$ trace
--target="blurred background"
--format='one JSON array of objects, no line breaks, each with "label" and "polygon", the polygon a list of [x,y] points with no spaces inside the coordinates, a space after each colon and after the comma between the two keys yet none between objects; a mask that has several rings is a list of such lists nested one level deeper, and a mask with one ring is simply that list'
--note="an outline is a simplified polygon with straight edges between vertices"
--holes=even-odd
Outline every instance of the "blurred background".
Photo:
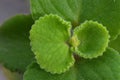
[{"label": "blurred background", "polygon": [[0,0],[0,24],[4,22],[4,21],[10,17],[15,15],[18,14],[25,13],[25,14],[30,12],[29,9],[29,0]]},{"label": "blurred background", "polygon": [[[24,14],[22,13],[26,14],[30,13],[29,9],[30,11],[29,6],[29,0],[0,0],[0,25],[6,20],[11,17],[17,14]],[[0,65],[0,80],[12,80],[12,78],[8,76],[10,72]]]}]

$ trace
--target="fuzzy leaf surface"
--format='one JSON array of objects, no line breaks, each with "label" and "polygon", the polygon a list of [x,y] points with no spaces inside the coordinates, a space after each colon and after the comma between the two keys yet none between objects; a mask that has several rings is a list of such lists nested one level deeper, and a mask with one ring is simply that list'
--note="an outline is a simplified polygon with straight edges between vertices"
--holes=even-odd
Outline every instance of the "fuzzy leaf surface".
[{"label": "fuzzy leaf surface", "polygon": [[69,41],[70,33],[71,25],[70,23],[63,20],[63,19],[56,15],[54,15],[50,14],[52,15],[47,15],[43,17],[42,16],[39,20],[38,19],[32,27],[31,31],[30,32],[30,37],[32,49],[34,53],[36,56],[37,61],[41,68],[45,69],[48,72],[55,73],[59,73],[59,74],[66,71],[67,70],[74,64],[74,59],[67,43],[68,39]]},{"label": "fuzzy leaf surface", "polygon": [[93,21],[86,21],[79,26],[75,28],[74,33],[75,37],[77,34],[78,39],[80,43],[77,48],[76,53],[82,57],[87,58],[94,58],[99,56],[103,54],[103,53],[106,49],[108,46],[109,38],[109,34],[106,28],[101,24],[97,22]]},{"label": "fuzzy leaf surface", "polygon": [[16,71],[24,72],[26,68],[27,65],[31,63],[31,61],[33,61],[34,56],[30,48],[29,42],[30,44],[29,37],[29,31],[31,27],[31,26],[33,23],[33,21],[30,15],[29,16],[27,15],[18,15],[16,16],[15,16],[8,20],[3,24],[1,25],[0,30],[0,63],[4,64],[5,66],[13,71],[14,71],[18,70]]}]

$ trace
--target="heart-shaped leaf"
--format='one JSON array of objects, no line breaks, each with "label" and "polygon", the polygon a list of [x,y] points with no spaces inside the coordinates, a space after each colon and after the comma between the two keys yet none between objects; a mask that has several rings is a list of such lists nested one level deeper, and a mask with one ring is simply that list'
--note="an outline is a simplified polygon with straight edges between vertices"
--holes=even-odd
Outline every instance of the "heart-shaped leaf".
[{"label": "heart-shaped leaf", "polygon": [[79,27],[75,28],[74,32],[74,36],[78,35],[77,36],[79,41],[80,41],[80,46],[79,44],[76,50],[76,54],[77,52],[81,57],[88,58],[94,58],[99,56],[103,54],[103,53],[106,49],[106,48],[108,45],[109,39],[109,35],[107,29],[101,24],[97,22],[91,21],[84,21],[86,22],[82,23]]},{"label": "heart-shaped leaf", "polygon": [[2,26],[1,24],[0,31],[0,62],[4,64],[5,66],[9,68],[13,71],[19,70],[17,71],[24,72],[25,70],[27,65],[31,63],[31,61],[33,61],[34,56],[30,48],[29,42],[30,44],[29,37],[29,31],[31,27],[31,26],[33,23],[33,21],[30,15],[29,16],[23,15],[18,15],[14,17],[13,17],[5,22]]},{"label": "heart-shaped leaf", "polygon": [[74,63],[74,59],[71,52],[69,48],[68,41],[71,35],[70,34],[71,25],[70,23],[65,21],[61,18],[56,15],[54,15],[50,14],[52,15],[47,15],[43,17],[42,16],[39,20],[38,19],[32,27],[31,31],[30,32],[30,37],[32,49],[34,53],[36,56],[37,61],[41,68],[42,68],[49,72],[54,73],[60,73],[64,72],[70,68],[73,64]]},{"label": "heart-shaped leaf", "polygon": [[110,48],[108,48],[104,54],[104,55],[99,57],[95,59],[84,59],[80,58],[76,63],[74,67],[73,67],[68,71],[64,73],[60,74],[54,74],[54,75],[45,71],[41,69],[40,68],[38,64],[34,63],[31,64],[28,68],[24,75],[24,80],[120,80],[120,55],[114,50]]}]

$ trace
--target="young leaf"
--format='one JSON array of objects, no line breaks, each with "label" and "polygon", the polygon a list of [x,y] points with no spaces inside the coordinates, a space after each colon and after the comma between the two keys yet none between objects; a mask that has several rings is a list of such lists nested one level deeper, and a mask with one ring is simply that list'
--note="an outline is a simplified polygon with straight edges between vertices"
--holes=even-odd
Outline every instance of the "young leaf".
[{"label": "young leaf", "polygon": [[80,18],[82,23],[83,22],[86,20],[92,20],[97,21],[101,23],[105,26],[106,26],[110,33],[111,38],[112,40],[116,38],[120,31],[120,0],[91,0],[93,1],[89,0],[82,0],[82,12]]},{"label": "young leaf", "polygon": [[99,56],[102,55],[108,45],[109,39],[109,35],[107,29],[101,24],[97,22],[91,21],[85,21],[84,23],[79,26],[80,27],[75,28],[74,33],[75,37],[77,35],[79,42],[80,40],[80,45],[78,47],[76,51],[81,57],[88,58],[94,58]]},{"label": "young leaf", "polygon": [[113,48],[119,52],[120,54],[120,35],[117,37],[118,38],[110,42],[109,46]]},{"label": "young leaf", "polygon": [[75,70],[72,68],[73,69],[69,69],[71,70],[61,74],[50,74],[50,73],[45,71],[40,68],[38,64],[34,62],[33,64],[32,62],[31,66],[30,64],[26,72],[24,73],[23,80],[75,80],[76,76],[75,74]]},{"label": "young leaf", "polygon": [[[99,57],[95,59],[87,60],[89,59],[81,59],[78,61],[77,61],[76,65],[77,69],[78,79],[76,80],[120,80],[120,57],[119,53],[114,50],[110,48],[108,48],[104,54],[104,55]],[[81,77],[84,79],[79,79],[79,77]]]},{"label": "young leaf", "polygon": [[67,43],[68,39],[69,41],[70,33],[71,25],[70,23],[65,21],[61,18],[56,15],[54,15],[50,14],[52,15],[47,15],[43,17],[42,16],[39,20],[38,19],[32,27],[31,31],[30,32],[30,37],[32,49],[34,53],[36,56],[37,61],[41,68],[46,70],[47,72],[56,73],[60,73],[64,72],[70,68],[73,64],[74,63],[74,59],[71,52],[70,53],[69,47]]},{"label": "young leaf", "polygon": [[5,22],[2,26],[1,24],[0,31],[0,62],[4,64],[7,68],[9,68],[13,71],[19,70],[17,71],[24,72],[25,70],[27,65],[30,64],[34,57],[32,52],[30,48],[29,41],[30,43],[29,38],[29,31],[31,27],[31,26],[33,23],[33,21],[30,15],[29,16],[23,15],[18,15],[14,17],[13,17]]},{"label": "young leaf", "polygon": [[56,14],[67,20],[68,20],[75,24],[79,24],[79,18],[81,10],[81,1],[83,0],[61,0],[63,1],[59,0],[30,0],[31,2],[31,12],[33,16],[34,19],[38,19],[41,15],[44,16],[42,15],[53,13],[51,14]]}]

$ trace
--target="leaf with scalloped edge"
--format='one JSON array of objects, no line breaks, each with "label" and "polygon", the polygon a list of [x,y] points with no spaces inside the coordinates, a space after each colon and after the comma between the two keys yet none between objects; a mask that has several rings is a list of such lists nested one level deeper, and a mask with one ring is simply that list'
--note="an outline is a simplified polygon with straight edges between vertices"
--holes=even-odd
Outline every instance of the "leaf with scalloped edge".
[{"label": "leaf with scalloped edge", "polygon": [[59,74],[66,71],[67,70],[74,64],[74,59],[72,53],[69,48],[69,46],[67,42],[68,41],[71,34],[70,33],[71,25],[70,23],[65,21],[61,18],[59,16],[50,14],[51,15],[46,15],[35,22],[35,24],[33,25],[31,30],[30,33],[31,46],[34,53],[36,57],[37,61],[41,68],[45,69],[48,72],[55,73],[59,73]]},{"label": "leaf with scalloped edge", "polygon": [[120,0],[82,0],[82,12],[80,18],[82,23],[83,22],[86,20],[92,20],[97,21],[101,23],[105,26],[106,26],[110,33],[111,39],[112,40],[116,38],[120,31]]},{"label": "leaf with scalloped edge", "polygon": [[46,14],[50,14],[50,13],[59,15],[60,16],[66,20],[68,20],[72,22],[73,26],[74,26],[78,25],[86,20],[92,20],[97,21],[101,23],[106,26],[109,31],[111,36],[111,39],[115,39],[120,31],[120,21],[119,23],[120,19],[120,0],[91,0],[93,1],[89,0],[61,0],[63,1],[59,0],[31,0],[31,12],[33,16],[34,19],[38,19],[41,15],[42,16]]},{"label": "leaf with scalloped edge", "polygon": [[34,19],[38,19],[40,16],[44,16],[42,15],[53,13],[51,14],[56,14],[67,20],[71,21],[73,24],[79,24],[79,18],[81,10],[81,5],[80,7],[81,3],[82,0],[61,0],[63,1],[59,0],[29,0],[31,1],[30,5],[31,3],[31,12],[33,16]]},{"label": "leaf with scalloped edge", "polygon": [[73,35],[78,37],[78,39],[80,43],[76,49],[76,53],[82,57],[87,58],[94,58],[99,56],[103,54],[103,53],[106,49],[107,45],[108,47],[109,38],[109,34],[106,28],[101,24],[97,22],[93,21],[86,21],[79,26],[75,28],[74,33]]},{"label": "leaf with scalloped edge", "polygon": [[41,69],[37,63],[33,62],[33,63],[29,65],[25,73],[24,72],[23,80],[75,80],[76,77],[74,68],[71,68],[70,71],[64,72],[66,73],[58,74],[52,74],[43,70],[44,69]]},{"label": "leaf with scalloped edge", "polygon": [[45,71],[41,69],[40,68],[38,64],[34,63],[33,63],[28,67],[26,72],[24,74],[23,80],[120,80],[120,55],[114,50],[110,48],[108,48],[104,54],[104,55],[99,57],[95,59],[85,59],[81,58],[77,60],[74,67],[70,68],[70,70],[64,73],[60,74],[54,74],[54,75]]},{"label": "leaf with scalloped edge", "polygon": [[79,78],[80,77],[84,78],[82,79],[81,80],[120,80],[120,56],[118,52],[111,48],[109,48],[105,51],[107,52],[104,52],[103,56],[101,56],[95,59],[81,59],[78,61],[77,62],[75,66],[76,66],[77,70],[76,69],[78,76],[78,79],[76,80],[80,80]]},{"label": "leaf with scalloped edge", "polygon": [[116,50],[120,53],[120,33],[117,38],[109,43],[109,46],[115,49]]},{"label": "leaf with scalloped edge", "polygon": [[0,63],[4,64],[5,66],[13,71],[14,71],[18,70],[16,71],[24,72],[26,68],[27,65],[31,63],[31,61],[35,60],[34,59],[34,56],[30,48],[29,42],[30,44],[29,37],[29,31],[31,27],[31,26],[33,23],[33,21],[30,15],[18,15],[16,16],[15,16],[8,20],[3,24],[1,25],[0,30]]}]

